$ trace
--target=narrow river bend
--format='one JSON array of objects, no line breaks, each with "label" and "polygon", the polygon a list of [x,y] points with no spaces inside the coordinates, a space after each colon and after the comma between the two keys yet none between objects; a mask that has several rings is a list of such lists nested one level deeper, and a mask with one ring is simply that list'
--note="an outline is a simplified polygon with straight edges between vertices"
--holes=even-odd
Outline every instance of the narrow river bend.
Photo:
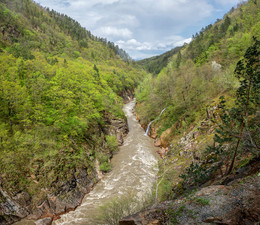
[{"label": "narrow river bend", "polygon": [[127,117],[129,132],[126,138],[123,146],[121,146],[119,152],[112,158],[112,171],[103,178],[94,188],[90,193],[85,196],[81,205],[75,210],[61,216],[61,219],[54,221],[52,225],[83,225],[90,224],[94,214],[97,212],[97,208],[105,202],[117,196],[125,195],[130,192],[136,192],[138,196],[145,195],[151,188],[156,179],[156,175],[157,171],[156,167],[157,157],[155,148],[152,139],[144,135],[145,133],[133,114],[133,110],[135,103],[132,101],[124,106],[124,110]]}]

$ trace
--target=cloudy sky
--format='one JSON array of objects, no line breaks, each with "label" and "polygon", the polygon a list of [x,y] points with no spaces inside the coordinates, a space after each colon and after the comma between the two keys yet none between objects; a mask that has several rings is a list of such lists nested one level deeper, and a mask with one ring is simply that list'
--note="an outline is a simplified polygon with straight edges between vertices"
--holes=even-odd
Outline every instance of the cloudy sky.
[{"label": "cloudy sky", "polygon": [[230,10],[232,6],[236,6],[242,0],[35,0],[43,6],[68,15],[79,22],[84,27],[93,34],[99,37],[107,38],[107,40],[112,41],[128,52],[133,59],[138,59],[145,58],[160,54],[184,43],[188,43],[191,39],[192,35],[199,31],[204,27],[215,22],[217,18],[222,18],[224,14]]}]

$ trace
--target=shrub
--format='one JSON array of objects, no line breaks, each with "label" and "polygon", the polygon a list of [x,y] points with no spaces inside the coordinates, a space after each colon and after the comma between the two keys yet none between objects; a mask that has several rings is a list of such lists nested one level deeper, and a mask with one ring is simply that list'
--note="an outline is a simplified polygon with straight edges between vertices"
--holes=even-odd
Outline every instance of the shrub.
[{"label": "shrub", "polygon": [[100,170],[103,172],[109,172],[111,169],[111,164],[107,162],[105,162],[100,165]]},{"label": "shrub", "polygon": [[111,152],[113,152],[117,151],[118,147],[118,143],[116,137],[111,135],[108,135],[104,138],[106,138],[106,140],[108,147],[109,148]]}]

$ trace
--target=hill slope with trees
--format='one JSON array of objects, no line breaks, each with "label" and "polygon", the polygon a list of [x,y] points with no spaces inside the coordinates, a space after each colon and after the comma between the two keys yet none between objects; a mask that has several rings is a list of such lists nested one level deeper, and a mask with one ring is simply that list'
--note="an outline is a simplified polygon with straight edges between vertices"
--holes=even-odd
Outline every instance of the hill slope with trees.
[{"label": "hill slope with trees", "polygon": [[[155,207],[124,220],[121,224],[130,223],[134,221],[159,221],[163,224],[178,223],[179,218],[182,224],[187,222],[187,216],[182,216],[182,212],[187,214],[191,222],[193,214],[189,215],[187,211],[181,209],[182,205],[173,206],[184,199],[183,205],[188,208],[187,197],[191,191],[195,193],[198,189],[212,185],[225,185],[238,178],[252,176],[252,185],[257,185],[259,174],[260,139],[259,134],[260,121],[259,114],[260,92],[259,88],[260,78],[260,1],[250,0],[239,4],[236,8],[232,8],[221,20],[217,20],[215,24],[207,26],[194,36],[190,44],[186,45],[176,54],[170,58],[168,63],[157,76],[151,75],[146,77],[138,87],[136,93],[137,105],[136,109],[138,117],[143,127],[147,128],[149,122],[155,120],[152,124],[149,135],[155,139],[155,145],[161,147],[158,151],[162,158],[156,189],[156,201],[171,200]],[[239,213],[243,213],[245,209],[241,209],[233,219],[229,214],[230,221],[244,219],[239,217]],[[254,215],[253,221],[257,222],[260,217],[259,212]],[[202,223],[203,218],[193,219]],[[160,117],[158,117],[164,108],[165,109]],[[243,199],[242,195],[237,199]]]},{"label": "hill slope with trees", "polygon": [[161,70],[165,67],[166,67],[169,62],[170,58],[172,58],[172,56],[176,54],[180,51],[182,47],[177,47],[173,49],[169,51],[168,51],[161,55],[137,61],[137,64],[141,66],[150,73],[155,75],[159,74]]},{"label": "hill slope with trees", "polygon": [[94,36],[77,22],[67,16],[42,7],[30,0],[1,0],[0,6],[0,105],[0,224],[8,224],[28,215],[35,219],[45,215],[57,215],[77,206],[86,192],[99,180],[101,172],[106,172],[110,170],[110,158],[117,149],[118,143],[122,144],[122,138],[127,132],[126,120],[122,110],[123,98],[131,97],[134,89],[146,72],[134,68],[128,55],[112,43]]}]

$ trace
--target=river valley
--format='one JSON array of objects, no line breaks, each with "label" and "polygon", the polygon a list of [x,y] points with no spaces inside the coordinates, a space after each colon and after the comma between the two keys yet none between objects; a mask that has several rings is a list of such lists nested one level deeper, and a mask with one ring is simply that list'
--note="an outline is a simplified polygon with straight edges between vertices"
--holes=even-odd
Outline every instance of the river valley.
[{"label": "river valley", "polygon": [[121,146],[119,152],[112,158],[112,171],[103,178],[94,188],[90,193],[85,196],[81,205],[76,210],[63,215],[62,215],[60,219],[53,222],[54,225],[75,225],[73,224],[81,225],[89,224],[91,220],[97,211],[97,208],[105,202],[117,196],[126,195],[131,192],[136,192],[137,196],[140,197],[146,194],[151,188],[155,180],[157,171],[156,166],[157,159],[156,150],[150,137],[146,136],[144,130],[143,130],[133,114],[133,109],[135,104],[133,101],[125,105],[124,110],[128,120],[129,132],[126,138],[123,146]]},{"label": "river valley", "polygon": [[[145,134],[145,132],[136,119],[133,113],[135,102],[132,101],[124,106],[124,110],[127,120],[129,128],[129,132],[126,138],[125,138],[123,146],[119,147],[119,152],[115,154],[111,161],[112,165],[112,171],[104,176],[104,178],[98,183],[96,185],[92,191],[85,196],[80,206],[75,210],[61,216],[62,217],[51,224],[55,225],[81,225],[94,224],[93,219],[98,211],[98,207],[108,201],[116,197],[125,196],[132,192],[139,198],[145,196],[151,189],[156,179],[157,169],[157,164],[158,156],[152,139]],[[28,224],[35,224],[31,221],[22,220],[15,225]]]}]

